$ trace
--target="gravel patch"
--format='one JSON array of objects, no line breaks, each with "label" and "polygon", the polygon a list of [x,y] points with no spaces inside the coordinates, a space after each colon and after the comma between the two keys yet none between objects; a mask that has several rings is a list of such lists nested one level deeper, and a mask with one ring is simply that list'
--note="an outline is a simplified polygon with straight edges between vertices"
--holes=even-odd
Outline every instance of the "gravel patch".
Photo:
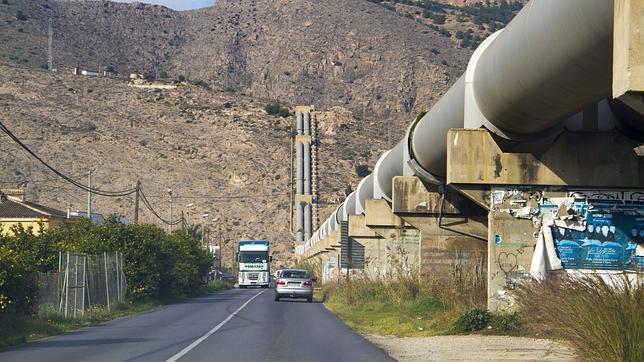
[{"label": "gravel patch", "polygon": [[402,361],[499,361],[573,361],[579,360],[573,350],[559,342],[551,340],[520,337],[500,336],[486,336],[478,335],[422,337],[401,338],[389,336],[368,335],[364,337],[389,353],[392,358]]}]

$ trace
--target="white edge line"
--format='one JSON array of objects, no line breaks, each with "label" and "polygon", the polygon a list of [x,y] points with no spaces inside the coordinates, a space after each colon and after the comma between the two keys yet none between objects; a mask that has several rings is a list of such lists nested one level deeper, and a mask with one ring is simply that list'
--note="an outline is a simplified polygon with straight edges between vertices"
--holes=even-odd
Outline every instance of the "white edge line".
[{"label": "white edge line", "polygon": [[244,308],[253,300],[263,293],[264,291],[260,292],[248,300],[241,306],[231,314],[224,320],[208,332],[202,336],[186,347],[178,353],[166,360],[166,362],[175,362],[197,346],[210,336],[215,333],[226,323],[231,319],[239,312]]}]

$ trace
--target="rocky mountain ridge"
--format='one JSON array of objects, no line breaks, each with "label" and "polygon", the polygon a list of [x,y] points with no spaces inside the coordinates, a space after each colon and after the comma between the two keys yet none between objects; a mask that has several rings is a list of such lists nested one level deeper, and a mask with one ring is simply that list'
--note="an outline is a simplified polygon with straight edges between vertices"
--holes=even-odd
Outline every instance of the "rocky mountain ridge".
[{"label": "rocky mountain ridge", "polygon": [[[293,119],[267,114],[266,104],[278,101],[285,105],[314,104],[318,110],[335,109],[319,124],[320,219],[328,217],[349,184],[357,184],[361,174],[401,138],[409,121],[420,111],[428,109],[463,71],[472,50],[445,27],[464,16],[449,6],[433,8],[431,18],[419,4],[379,3],[363,0],[218,0],[213,7],[181,13],[159,6],[102,1],[0,0],[0,120],[56,167],[82,182],[90,169],[95,169],[94,186],[110,189],[130,189],[138,179],[154,207],[165,216],[169,207],[167,189],[173,188],[175,217],[182,211],[190,223],[210,225],[211,237],[223,240],[232,253],[231,243],[242,238],[265,238],[275,242],[277,260],[284,265],[292,259],[293,236],[290,232],[290,141]],[[24,187],[30,200],[61,209],[85,209],[85,192],[70,187],[20,152],[6,137],[0,137],[0,188]],[[95,210],[132,217],[132,198],[95,198]],[[133,88],[126,79],[130,73],[141,73],[149,79],[160,78],[177,88]],[[51,19],[53,31],[53,60],[58,72],[47,72],[47,25]],[[95,78],[71,75],[71,67],[110,72],[116,76]],[[141,211],[142,222],[158,222],[149,211]],[[447,21],[442,25],[435,17],[445,13]],[[471,26],[470,20],[457,26]]]}]

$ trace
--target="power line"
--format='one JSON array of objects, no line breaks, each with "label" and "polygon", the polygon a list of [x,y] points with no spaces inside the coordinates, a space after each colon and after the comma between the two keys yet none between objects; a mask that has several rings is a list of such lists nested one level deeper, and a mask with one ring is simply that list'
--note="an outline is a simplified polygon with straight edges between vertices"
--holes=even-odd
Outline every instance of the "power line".
[{"label": "power line", "polygon": [[137,191],[136,188],[120,191],[109,191],[91,188],[80,183],[67,176],[50,165],[36,154],[18,138],[0,121],[0,129],[6,134],[23,149],[50,170],[60,177],[79,188],[88,192],[107,197],[121,197],[129,195]]},{"label": "power line", "polygon": [[[0,180],[0,185],[23,184],[29,183],[30,184],[49,185],[65,181],[65,180],[46,177],[41,179],[37,178],[31,179],[23,179],[11,181],[7,180]],[[74,175],[69,177],[75,178],[80,177],[85,175],[82,174],[78,175]]]},{"label": "power line", "polygon": [[157,218],[167,225],[177,225],[184,222],[183,217],[179,219],[176,221],[170,222],[166,220],[157,213],[152,206],[148,200],[142,189],[139,188],[139,192],[141,197],[141,202],[142,200],[145,207]]},{"label": "power line", "polygon": [[[231,196],[233,195],[215,196],[205,195],[183,196],[173,196],[174,199],[199,199],[218,200],[241,199],[257,199],[268,198],[278,196],[286,196],[290,193],[286,192],[282,192],[278,193],[274,193],[262,195],[237,195]],[[162,198],[165,196],[149,196],[149,198]]]}]

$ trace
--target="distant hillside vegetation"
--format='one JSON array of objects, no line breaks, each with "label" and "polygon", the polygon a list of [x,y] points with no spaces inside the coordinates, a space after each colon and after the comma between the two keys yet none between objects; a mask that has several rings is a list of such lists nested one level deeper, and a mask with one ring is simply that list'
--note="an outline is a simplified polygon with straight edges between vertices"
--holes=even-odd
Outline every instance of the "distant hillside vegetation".
[{"label": "distant hillside vegetation", "polygon": [[430,107],[463,70],[474,46],[486,35],[502,26],[522,3],[456,6],[447,1],[305,0],[218,0],[213,7],[193,11],[177,12],[161,6],[97,1],[3,0],[0,4],[0,60],[36,67],[47,68],[47,23],[51,18],[54,32],[54,66],[61,70],[78,66],[89,69],[114,71],[123,75],[135,72],[154,77],[184,78],[207,83],[212,89],[239,92],[256,97],[279,100],[288,104],[314,104],[323,108],[341,105],[366,118],[405,124],[417,113]]}]

